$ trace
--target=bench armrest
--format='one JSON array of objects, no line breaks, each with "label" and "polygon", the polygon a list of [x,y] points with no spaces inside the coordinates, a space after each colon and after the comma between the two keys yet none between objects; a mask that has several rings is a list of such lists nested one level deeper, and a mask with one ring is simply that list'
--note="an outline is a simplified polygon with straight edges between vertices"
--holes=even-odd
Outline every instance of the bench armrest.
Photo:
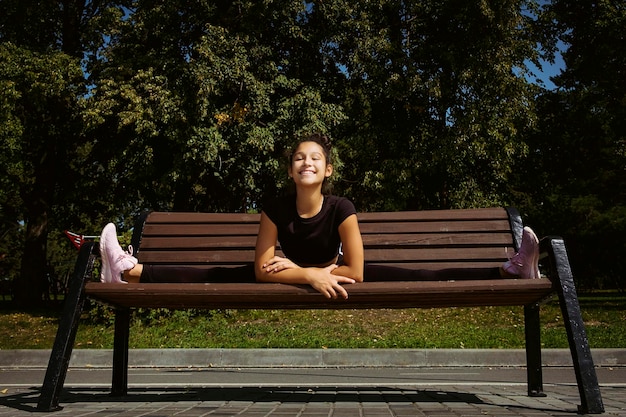
[{"label": "bench armrest", "polygon": [[85,284],[91,278],[95,259],[99,254],[99,245],[94,242],[86,242],[81,247],[70,282],[67,295],[64,301],[63,311],[52,350],[37,407],[38,411],[52,411],[60,409],[58,404],[61,391],[63,387],[73,348],[79,322],[85,299]]},{"label": "bench armrest", "polygon": [[540,257],[548,258],[548,273],[558,295],[561,310],[567,335],[582,404],[579,409],[583,413],[602,413],[604,408],[588,340],[579,304],[573,276],[564,240],[558,236],[547,236],[540,241]]}]

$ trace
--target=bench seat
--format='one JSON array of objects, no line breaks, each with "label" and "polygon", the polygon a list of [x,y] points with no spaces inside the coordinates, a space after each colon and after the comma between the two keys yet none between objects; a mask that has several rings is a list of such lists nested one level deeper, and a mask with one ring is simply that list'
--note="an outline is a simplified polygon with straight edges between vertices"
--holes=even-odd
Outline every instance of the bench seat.
[{"label": "bench seat", "polygon": [[115,284],[87,283],[86,292],[90,298],[118,307],[130,307],[185,309],[189,308],[208,309],[230,308],[235,309],[340,309],[458,307],[524,305],[539,302],[554,293],[551,281],[545,277],[528,282],[518,279],[450,281],[394,282],[366,282],[348,285],[349,299],[329,300],[310,287],[269,283],[167,284]]}]

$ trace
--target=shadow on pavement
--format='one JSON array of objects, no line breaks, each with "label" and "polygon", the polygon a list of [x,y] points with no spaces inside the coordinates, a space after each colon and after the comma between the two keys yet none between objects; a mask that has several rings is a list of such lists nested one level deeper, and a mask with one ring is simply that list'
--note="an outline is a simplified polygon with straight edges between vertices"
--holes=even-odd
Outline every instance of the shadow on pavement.
[{"label": "shadow on pavement", "polygon": [[[259,388],[242,387],[238,388],[196,388],[180,389],[155,388],[129,389],[128,395],[122,397],[112,396],[105,390],[94,388],[69,388],[63,391],[60,398],[60,405],[67,407],[77,403],[115,403],[121,406],[125,403],[155,403],[195,401],[220,403],[231,402],[253,402],[258,403],[279,402],[284,404],[293,403],[297,404],[314,403],[451,403],[485,404],[483,400],[472,394],[457,392],[401,389],[392,387],[369,387],[305,388],[301,387]],[[40,391],[38,387],[17,394],[0,397],[0,406],[31,412],[35,412]]]}]

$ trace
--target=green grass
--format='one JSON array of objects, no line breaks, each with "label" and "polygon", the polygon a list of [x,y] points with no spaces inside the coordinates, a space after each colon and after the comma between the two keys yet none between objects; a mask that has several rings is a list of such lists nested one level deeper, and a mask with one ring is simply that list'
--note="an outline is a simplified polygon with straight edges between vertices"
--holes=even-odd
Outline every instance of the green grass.
[{"label": "green grass", "polygon": [[[524,323],[522,307],[485,307],[471,308],[381,310],[234,310],[210,311],[195,310],[175,311],[160,310],[138,311],[133,314],[130,344],[131,348],[488,348],[500,348],[511,349],[524,347]],[[626,295],[614,293],[599,293],[580,296],[580,301],[587,332],[592,348],[626,348]],[[60,314],[58,310],[22,312],[4,306],[0,311],[0,349],[35,349],[52,347]],[[112,313],[101,305],[88,308],[80,323],[76,343],[76,348],[111,348],[113,341]],[[553,300],[541,308],[542,344],[545,348],[567,348],[567,340],[558,303]]]}]

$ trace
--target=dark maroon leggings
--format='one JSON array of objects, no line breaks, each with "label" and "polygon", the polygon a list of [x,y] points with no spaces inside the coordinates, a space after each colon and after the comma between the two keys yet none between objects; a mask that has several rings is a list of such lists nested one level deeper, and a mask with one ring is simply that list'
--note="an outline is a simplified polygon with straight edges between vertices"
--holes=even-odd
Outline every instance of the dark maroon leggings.
[{"label": "dark maroon leggings", "polygon": [[[251,264],[234,268],[222,267],[205,268],[150,265],[144,264],[140,282],[149,283],[202,283],[255,282],[254,266]],[[368,282],[381,281],[432,281],[484,279],[495,279],[500,278],[499,268],[455,268],[436,270],[411,269],[380,265],[372,265],[366,264],[364,271],[364,281]]]},{"label": "dark maroon leggings", "polygon": [[366,264],[364,272],[364,281],[368,282],[383,281],[436,281],[486,279],[497,279],[501,277],[500,271],[498,267],[484,268],[452,268],[437,270],[411,269],[381,265],[370,265]]},{"label": "dark maroon leggings", "polygon": [[182,266],[170,266],[152,265],[144,264],[142,273],[140,278],[140,282],[149,283],[217,283],[240,282],[255,282],[254,268],[252,264],[243,266],[230,268],[226,267],[212,267],[206,268]]}]

